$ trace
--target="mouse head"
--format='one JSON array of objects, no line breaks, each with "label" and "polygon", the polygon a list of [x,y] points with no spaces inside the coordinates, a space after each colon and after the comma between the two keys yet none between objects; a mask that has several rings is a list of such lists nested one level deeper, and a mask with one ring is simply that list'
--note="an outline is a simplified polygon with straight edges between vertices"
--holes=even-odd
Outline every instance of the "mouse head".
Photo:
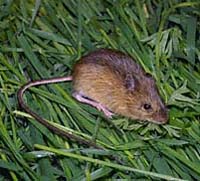
[{"label": "mouse head", "polygon": [[136,119],[143,120],[147,120],[158,124],[162,124],[166,123],[168,119],[168,115],[167,110],[159,95],[155,82],[155,80],[149,75],[142,73],[142,75],[134,77],[130,76],[129,75],[125,81],[125,86],[127,89],[127,101],[129,113],[131,118]]}]

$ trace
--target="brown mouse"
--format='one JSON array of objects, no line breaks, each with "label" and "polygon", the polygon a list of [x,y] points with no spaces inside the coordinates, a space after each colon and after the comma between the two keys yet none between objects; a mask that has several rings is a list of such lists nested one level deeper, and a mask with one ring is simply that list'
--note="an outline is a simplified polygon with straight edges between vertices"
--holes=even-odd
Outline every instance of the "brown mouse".
[{"label": "brown mouse", "polygon": [[28,83],[21,87],[18,93],[18,100],[21,107],[38,121],[52,130],[59,133],[59,130],[55,128],[42,118],[32,111],[23,101],[23,94],[27,88],[38,85],[62,82],[65,81],[72,81],[73,85],[73,97],[80,101],[91,105],[104,112],[107,117],[111,118],[113,114],[119,115],[134,119],[145,120],[159,124],[167,123],[168,117],[167,110],[158,93],[154,79],[149,75],[147,75],[144,71],[130,56],[118,51],[109,49],[99,49],[81,58],[75,65],[73,71],[72,76],[59,77],[33,81]]},{"label": "brown mouse", "polygon": [[75,65],[74,70],[72,75],[74,92],[73,95],[77,100],[90,104],[100,110],[102,110],[107,117],[112,117],[113,113],[134,119],[145,120],[159,124],[166,123],[167,119],[168,119],[167,110],[158,93],[156,86],[155,81],[150,75],[146,74],[142,68],[129,56],[121,52],[115,50],[105,49],[101,49],[93,52],[85,56]]}]

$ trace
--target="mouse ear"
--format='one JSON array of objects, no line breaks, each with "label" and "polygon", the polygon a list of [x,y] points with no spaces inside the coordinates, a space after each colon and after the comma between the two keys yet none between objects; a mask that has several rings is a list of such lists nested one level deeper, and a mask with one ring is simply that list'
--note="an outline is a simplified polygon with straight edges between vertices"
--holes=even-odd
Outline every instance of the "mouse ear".
[{"label": "mouse ear", "polygon": [[125,87],[129,90],[131,91],[135,89],[135,86],[136,82],[134,77],[129,74],[128,74],[125,79]]}]

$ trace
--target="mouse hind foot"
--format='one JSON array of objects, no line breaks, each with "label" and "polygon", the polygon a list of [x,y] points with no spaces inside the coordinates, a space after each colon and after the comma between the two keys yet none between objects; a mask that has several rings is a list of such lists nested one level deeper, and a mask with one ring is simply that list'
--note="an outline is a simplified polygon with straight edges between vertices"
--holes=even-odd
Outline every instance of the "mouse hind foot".
[{"label": "mouse hind foot", "polygon": [[90,105],[96,108],[100,111],[102,111],[107,118],[113,118],[111,117],[115,114],[109,110],[103,105],[102,104],[95,101],[91,99],[86,97],[80,93],[75,92],[72,94],[75,99],[83,103],[89,104]]}]

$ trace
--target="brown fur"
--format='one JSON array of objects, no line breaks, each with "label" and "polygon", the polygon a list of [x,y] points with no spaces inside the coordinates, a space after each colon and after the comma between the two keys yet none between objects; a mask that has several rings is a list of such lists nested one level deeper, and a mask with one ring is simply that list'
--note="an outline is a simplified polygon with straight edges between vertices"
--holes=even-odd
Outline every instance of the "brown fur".
[{"label": "brown fur", "polygon": [[[81,94],[102,104],[114,113],[135,119],[146,120],[158,123],[163,123],[167,121],[167,111],[159,96],[155,83],[155,80],[150,76],[146,75],[144,71],[131,57],[120,52],[107,49],[101,49],[91,53],[84,57],[75,65],[73,75],[73,86],[75,91],[81,93]],[[151,110],[144,110],[144,104],[150,104],[152,108]]]}]

